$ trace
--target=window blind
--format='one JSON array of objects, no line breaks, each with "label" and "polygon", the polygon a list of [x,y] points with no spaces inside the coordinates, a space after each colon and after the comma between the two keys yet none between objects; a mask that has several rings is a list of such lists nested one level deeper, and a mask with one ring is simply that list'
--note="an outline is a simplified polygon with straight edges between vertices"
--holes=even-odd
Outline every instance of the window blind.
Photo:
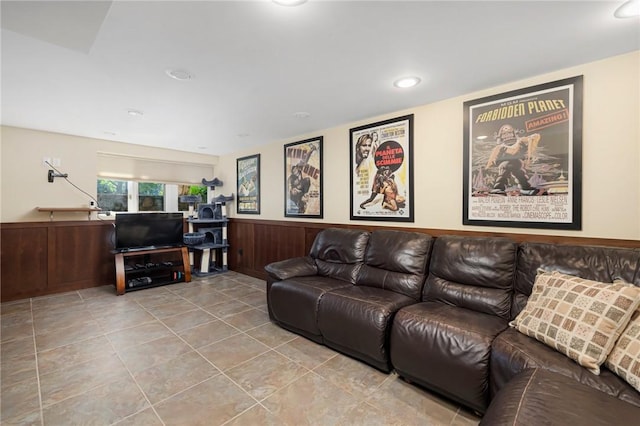
[{"label": "window blind", "polygon": [[169,183],[182,184],[200,184],[203,178],[209,180],[214,177],[214,165],[210,164],[153,159],[106,153],[98,153],[97,160],[97,177],[102,178]]}]

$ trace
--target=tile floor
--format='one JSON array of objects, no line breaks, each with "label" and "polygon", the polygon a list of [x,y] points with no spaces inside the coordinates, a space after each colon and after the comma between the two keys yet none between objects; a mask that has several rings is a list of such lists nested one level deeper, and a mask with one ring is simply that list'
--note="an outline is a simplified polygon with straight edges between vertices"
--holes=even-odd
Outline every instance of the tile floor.
[{"label": "tile floor", "polygon": [[394,374],[384,374],[375,369],[271,324],[267,316],[264,281],[232,272],[183,283],[128,293],[123,296],[115,296],[115,287],[107,286],[1,304],[1,425],[42,425],[394,425],[476,425],[480,419],[456,405],[406,383]]}]

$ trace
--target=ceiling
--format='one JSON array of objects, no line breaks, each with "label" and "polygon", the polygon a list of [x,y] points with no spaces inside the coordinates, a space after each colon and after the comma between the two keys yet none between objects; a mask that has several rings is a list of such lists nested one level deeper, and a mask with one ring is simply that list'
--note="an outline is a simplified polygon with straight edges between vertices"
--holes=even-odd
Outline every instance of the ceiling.
[{"label": "ceiling", "polygon": [[[214,155],[222,155],[469,93],[540,74],[640,49],[640,19],[615,19],[612,13],[623,1],[335,1],[310,0],[299,7],[284,7],[268,1],[1,1],[2,25],[1,98],[2,124],[7,125]],[[392,82],[405,75],[420,76],[422,83],[411,89],[397,89]],[[182,81],[168,77],[166,70],[188,71],[192,78]],[[130,110],[140,111],[143,115],[129,115]]]}]

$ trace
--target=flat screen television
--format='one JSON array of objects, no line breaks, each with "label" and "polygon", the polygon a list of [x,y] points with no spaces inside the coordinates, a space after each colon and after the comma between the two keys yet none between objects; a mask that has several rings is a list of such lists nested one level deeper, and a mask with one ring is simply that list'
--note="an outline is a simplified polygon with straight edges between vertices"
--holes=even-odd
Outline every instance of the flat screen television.
[{"label": "flat screen television", "polygon": [[117,213],[115,219],[115,233],[116,237],[115,250],[120,251],[136,250],[183,246],[183,213],[162,213]]}]

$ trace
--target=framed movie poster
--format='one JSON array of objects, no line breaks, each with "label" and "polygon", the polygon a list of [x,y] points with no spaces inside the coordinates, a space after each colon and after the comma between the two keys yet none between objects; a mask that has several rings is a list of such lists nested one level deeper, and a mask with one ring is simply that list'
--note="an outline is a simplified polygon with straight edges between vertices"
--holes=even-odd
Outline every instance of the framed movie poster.
[{"label": "framed movie poster", "polygon": [[463,225],[473,225],[576,230],[581,229],[581,158],[582,136],[582,76],[561,80],[471,101],[464,103],[464,174]]},{"label": "framed movie poster", "polygon": [[322,152],[323,136],[318,137],[288,144],[284,146],[285,199],[285,217],[323,218],[322,185]]},{"label": "framed movie poster", "polygon": [[237,213],[256,214],[260,214],[260,154],[239,158],[237,160]]},{"label": "framed movie poster", "polygon": [[350,216],[352,220],[379,220],[409,222],[414,222],[413,177],[413,114],[350,129]]}]

